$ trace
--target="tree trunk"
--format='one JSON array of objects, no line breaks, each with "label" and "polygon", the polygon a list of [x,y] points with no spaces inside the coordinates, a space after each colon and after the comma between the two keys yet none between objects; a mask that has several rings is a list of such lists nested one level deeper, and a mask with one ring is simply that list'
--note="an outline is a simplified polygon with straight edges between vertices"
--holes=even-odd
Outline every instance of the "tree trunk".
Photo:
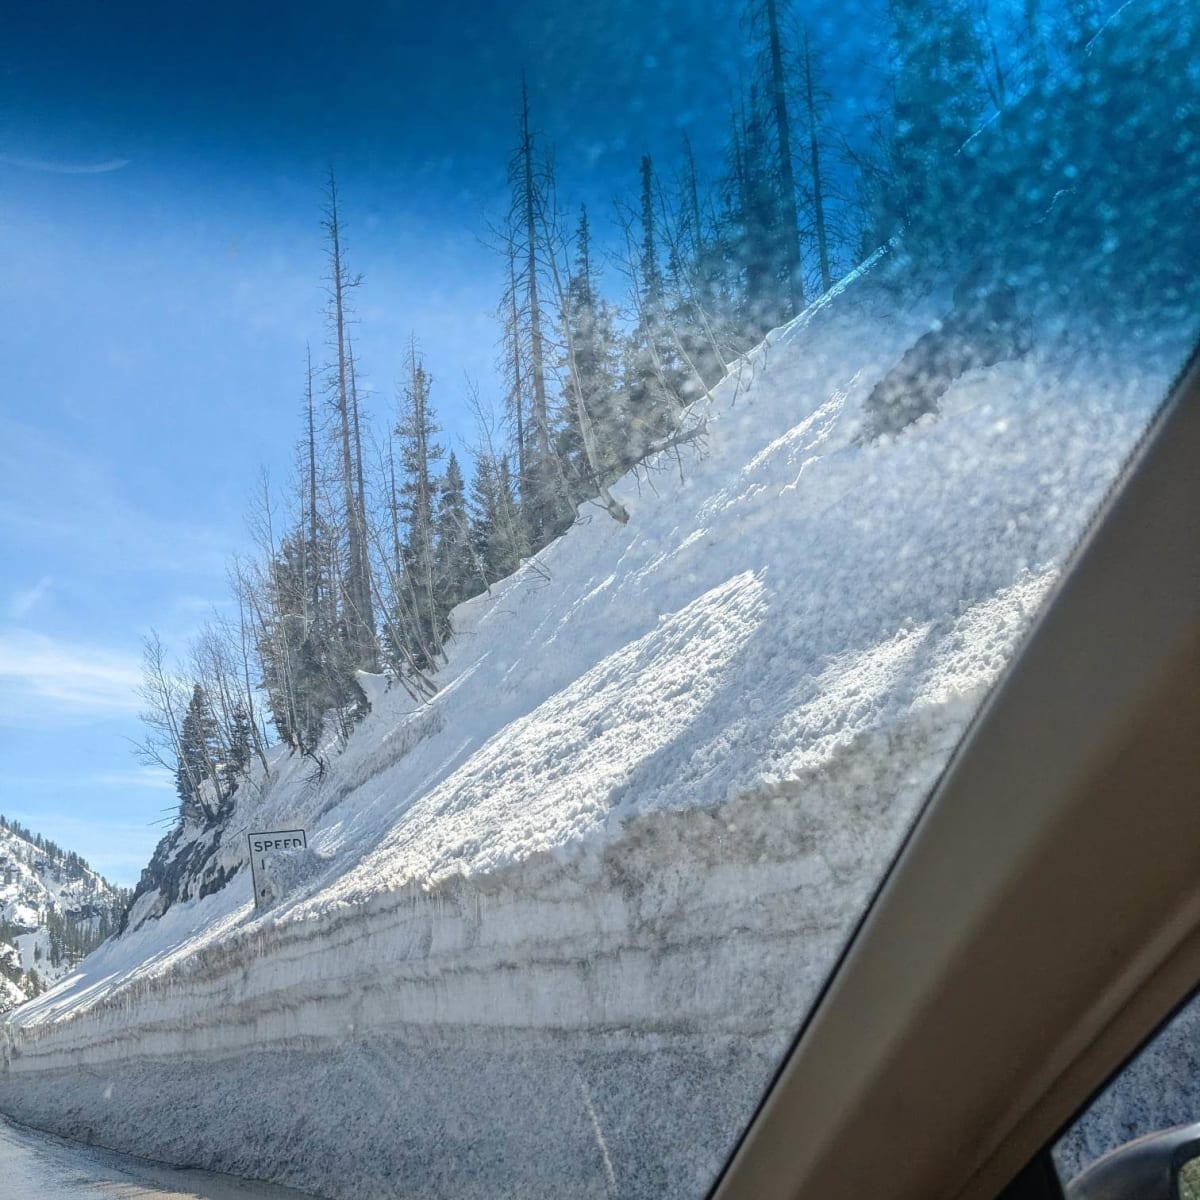
[{"label": "tree trunk", "polygon": [[810,43],[809,36],[806,30],[804,44],[804,65],[806,101],[809,131],[814,213],[822,288],[823,292],[829,292],[831,282],[823,194],[823,183],[820,164],[820,156]]},{"label": "tree trunk", "polygon": [[783,207],[785,246],[789,299],[793,317],[804,308],[804,289],[799,237],[799,225],[786,93],[786,85],[776,0],[766,0],[773,107],[778,136],[779,174]]},{"label": "tree trunk", "polygon": [[693,237],[693,257],[695,261],[699,260],[703,250],[703,233],[697,176],[694,154],[689,138],[685,135],[683,140],[687,175],[688,195]]},{"label": "tree trunk", "polygon": [[360,558],[357,585],[362,626],[366,634],[365,647],[369,656],[362,664],[371,672],[378,668],[372,581],[367,532],[366,504],[360,414],[355,361],[351,339],[347,331],[347,347],[350,390],[350,405],[351,429],[355,467],[355,518],[357,522]]},{"label": "tree trunk", "polygon": [[357,517],[353,445],[350,406],[350,381],[345,306],[348,283],[342,259],[336,181],[331,170],[329,178],[329,214],[327,225],[330,238],[331,268],[331,284],[336,355],[336,403],[339,425],[344,510],[349,562],[345,596],[350,639],[356,666],[367,666],[373,657],[371,648],[372,632],[366,625],[369,596],[364,605],[363,590],[365,558],[361,524]]},{"label": "tree trunk", "polygon": [[522,371],[519,317],[517,299],[517,285],[515,263],[515,249],[510,242],[509,250],[510,300],[510,334],[512,342],[512,362],[514,411],[516,432],[518,477],[517,489],[522,501],[526,500],[528,487],[524,419],[523,377]]},{"label": "tree trunk", "polygon": [[530,129],[527,85],[522,81],[522,151],[524,182],[524,213],[527,259],[527,299],[530,336],[530,362],[533,392],[531,413],[539,456],[536,505],[539,537],[544,537],[550,525],[549,466],[551,459],[551,448],[545,374],[545,359],[538,282],[536,192],[533,162],[533,141]]},{"label": "tree trunk", "polygon": [[307,387],[306,391],[308,471],[307,522],[307,536],[302,558],[302,568],[305,578],[306,602],[309,606],[308,621],[311,627],[320,627],[320,568],[318,544],[317,468],[313,382],[311,351],[307,351]]}]

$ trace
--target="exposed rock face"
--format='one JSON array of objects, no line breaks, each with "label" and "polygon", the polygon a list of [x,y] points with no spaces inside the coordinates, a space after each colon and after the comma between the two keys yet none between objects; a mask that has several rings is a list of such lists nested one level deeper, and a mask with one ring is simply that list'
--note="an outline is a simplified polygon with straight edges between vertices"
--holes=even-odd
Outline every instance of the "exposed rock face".
[{"label": "exposed rock face", "polygon": [[143,870],[130,902],[121,915],[119,932],[161,915],[172,905],[181,901],[205,896],[220,889],[236,871],[217,861],[228,813],[223,813],[221,819],[207,822],[181,821],[158,843],[150,862]]},{"label": "exposed rock face", "polygon": [[1008,283],[989,284],[981,271],[973,271],[955,287],[953,309],[936,327],[920,337],[872,390],[864,405],[863,440],[874,440],[881,436],[898,433],[921,417],[938,412],[942,396],[967,372],[1025,356],[1032,346],[1032,323],[1020,314],[1016,292]]}]

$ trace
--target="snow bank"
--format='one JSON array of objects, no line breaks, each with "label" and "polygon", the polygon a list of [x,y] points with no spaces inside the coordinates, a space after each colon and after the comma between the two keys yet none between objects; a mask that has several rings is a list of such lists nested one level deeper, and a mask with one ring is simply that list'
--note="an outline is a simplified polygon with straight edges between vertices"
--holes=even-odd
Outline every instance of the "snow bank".
[{"label": "snow bank", "polygon": [[863,397],[948,305],[947,296],[899,300],[885,260],[748,355],[697,414],[709,422],[705,457],[666,461],[615,489],[632,518],[620,528],[597,509],[517,575],[460,608],[441,693],[419,709],[401,691],[370,682],[374,710],[324,776],[277,751],[270,778],[242,788],[216,857],[224,870],[240,867],[248,829],[307,827],[311,852],[289,895],[256,915],[244,868],[218,893],[177,905],[106,946],[7,1025],[0,1105],[23,1121],[156,1157],[308,1187],[330,1196],[692,1196],[702,1193],[744,1122],[896,845],[1163,393],[1182,346],[1102,351],[1041,318],[1029,357],[963,377],[944,398],[943,410],[885,445],[857,445]]}]

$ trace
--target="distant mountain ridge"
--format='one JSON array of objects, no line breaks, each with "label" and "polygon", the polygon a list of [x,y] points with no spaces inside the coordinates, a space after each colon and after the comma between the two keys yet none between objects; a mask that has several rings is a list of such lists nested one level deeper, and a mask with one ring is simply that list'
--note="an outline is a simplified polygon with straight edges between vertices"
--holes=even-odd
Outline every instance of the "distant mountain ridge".
[{"label": "distant mountain ridge", "polygon": [[76,852],[68,850],[17,822],[0,815],[0,1011],[6,1011],[35,996],[66,975],[77,962],[115,931],[128,900],[128,890],[111,885]]}]

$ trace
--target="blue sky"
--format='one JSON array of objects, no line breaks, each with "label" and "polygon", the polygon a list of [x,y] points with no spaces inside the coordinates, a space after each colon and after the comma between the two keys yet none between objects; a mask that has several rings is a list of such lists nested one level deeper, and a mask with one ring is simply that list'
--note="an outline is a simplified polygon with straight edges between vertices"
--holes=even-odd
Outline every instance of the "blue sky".
[{"label": "blue sky", "polygon": [[[0,810],[78,850],[114,879],[133,883],[174,800],[168,781],[133,760],[140,637],[152,626],[177,651],[214,606],[224,604],[226,559],[248,547],[242,519],[261,465],[283,484],[298,429],[306,342],[322,358],[320,188],[329,164],[338,170],[352,267],[363,272],[356,346],[377,420],[385,419],[410,333],[416,333],[435,378],[435,396],[450,445],[469,437],[463,375],[479,379],[485,399],[496,399],[494,308],[501,288],[500,263],[480,238],[502,209],[521,69],[527,70],[538,130],[556,147],[560,192],[602,214],[636,187],[637,158],[648,149],[666,161],[687,131],[709,173],[718,168],[729,102],[745,69],[736,0],[546,0],[517,4],[264,4],[48,3],[9,13],[0,58],[0,721]],[[863,43],[848,51],[844,36],[833,53],[842,104],[851,115]],[[815,33],[835,44],[831,5],[810,14]]]}]

